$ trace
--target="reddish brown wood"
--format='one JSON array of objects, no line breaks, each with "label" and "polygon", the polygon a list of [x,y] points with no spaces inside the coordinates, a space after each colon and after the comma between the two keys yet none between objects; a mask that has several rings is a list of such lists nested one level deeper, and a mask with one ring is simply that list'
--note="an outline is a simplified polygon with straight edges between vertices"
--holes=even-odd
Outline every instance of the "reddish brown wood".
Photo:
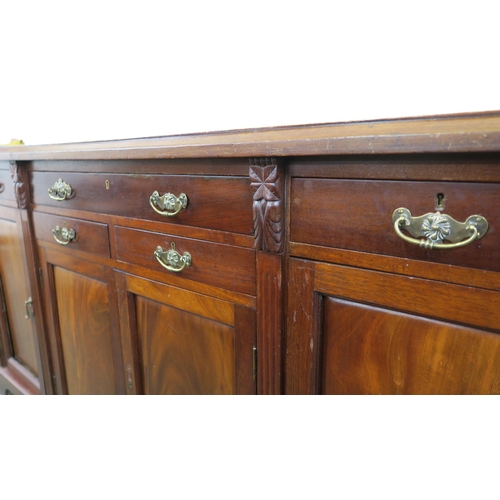
[{"label": "reddish brown wood", "polygon": [[351,123],[344,123],[243,130],[116,141],[109,141],[41,146],[24,146],[8,147],[0,149],[0,160],[101,159],[137,159],[288,156],[347,154],[382,154],[431,152],[436,153],[497,151],[500,140],[500,114],[496,112],[453,116],[444,116]]},{"label": "reddish brown wood", "polygon": [[500,155],[496,152],[491,154],[475,155],[466,153],[401,155],[397,154],[383,155],[339,155],[328,157],[321,157],[295,158],[290,162],[288,172],[291,177],[324,178],[374,180],[378,179],[391,180],[406,180],[423,181],[500,182]]},{"label": "reddish brown wood", "polygon": [[253,395],[257,394],[257,384],[258,360],[254,359],[254,350],[257,346],[257,323],[255,310],[240,306],[234,306],[234,350],[235,372],[235,386],[236,394],[245,395]]},{"label": "reddish brown wood", "polygon": [[258,313],[257,320],[258,332],[257,336],[259,360],[258,382],[259,394],[280,394],[282,390],[282,383],[281,379],[282,367],[283,306],[284,279],[283,272],[283,259],[282,255],[263,252],[257,252],[257,309]]},{"label": "reddish brown wood", "polygon": [[325,302],[325,312],[323,333],[324,341],[322,365],[322,392],[326,394],[500,394],[500,388],[500,335],[452,324],[356,303],[327,298]]},{"label": "reddish brown wood", "polygon": [[[154,175],[137,173],[126,175],[104,173],[42,172],[32,172],[33,202],[37,205],[43,205],[53,207],[102,213],[149,220],[183,226],[192,226],[251,235],[253,229],[251,203],[241,203],[244,199],[251,200],[248,178],[223,176]],[[187,207],[174,216],[168,217],[156,213],[150,204],[150,196],[156,191],[161,195],[171,193],[177,196],[184,192],[188,199]],[[73,193],[69,199],[58,201],[49,198],[48,191],[59,178],[71,185]]]},{"label": "reddish brown wood", "polygon": [[288,272],[288,285],[287,289],[288,305],[286,321],[285,362],[285,394],[313,394],[317,391],[316,362],[316,352],[319,340],[318,332],[314,330],[315,299],[314,294],[314,264],[310,262],[290,258]]},{"label": "reddish brown wood", "polygon": [[[193,280],[246,294],[255,295],[255,253],[248,249],[243,249],[170,235],[128,229],[120,227],[115,227],[116,254],[118,260],[135,264],[148,268],[162,270],[163,268],[154,255],[156,248],[160,245],[166,253],[171,247],[171,243],[175,244],[176,251],[182,255],[187,252],[191,255],[192,261],[190,266],[186,268],[179,274],[183,280]],[[165,269],[164,274],[177,274]]]},{"label": "reddish brown wood", "polygon": [[284,188],[283,169],[275,158],[254,158],[250,160],[250,170],[249,174],[253,192],[253,211],[255,244],[255,248],[259,250],[278,253],[282,251],[284,238],[284,201],[283,192]]},{"label": "reddish brown wood", "polygon": [[[445,264],[500,271],[500,262],[496,255],[496,250],[500,245],[500,213],[494,207],[500,192],[496,184],[475,183],[420,182],[340,180],[328,179],[293,179],[291,190],[291,241],[407,258]],[[402,240],[395,232],[391,214],[398,208],[404,207],[410,210],[414,217],[437,212],[436,199],[438,193],[444,194],[444,205],[442,212],[463,223],[470,215],[483,215],[488,221],[490,227],[484,237],[464,247],[448,251],[425,250]]]},{"label": "reddish brown wood", "polygon": [[325,262],[329,262],[344,265],[355,265],[362,268],[394,273],[469,286],[500,291],[500,273],[475,269],[394,257],[372,254],[350,250],[337,249],[291,242],[289,246],[291,256]]},{"label": "reddish brown wood", "polygon": [[16,161],[10,161],[10,171],[12,179],[14,186],[14,191],[18,206],[21,210],[27,208],[29,201],[29,192],[27,171],[24,169],[20,169]]},{"label": "reddish brown wood", "polygon": [[140,297],[136,297],[138,332],[141,356],[145,394],[231,394],[235,392],[234,368],[234,328]]},{"label": "reddish brown wood", "polygon": [[[108,229],[108,225],[73,218],[57,216],[33,212],[33,220],[36,237],[40,240],[59,245],[62,250],[70,252],[77,250],[105,257],[110,257],[110,251]],[[55,240],[53,230],[57,227],[61,228],[74,229],[76,238],[66,245],[61,245]]]},{"label": "reddish brown wood", "polygon": [[68,394],[112,394],[116,392],[114,371],[109,301],[106,284],[102,282],[74,272],[55,266],[54,273],[55,292],[57,299],[58,318]]}]

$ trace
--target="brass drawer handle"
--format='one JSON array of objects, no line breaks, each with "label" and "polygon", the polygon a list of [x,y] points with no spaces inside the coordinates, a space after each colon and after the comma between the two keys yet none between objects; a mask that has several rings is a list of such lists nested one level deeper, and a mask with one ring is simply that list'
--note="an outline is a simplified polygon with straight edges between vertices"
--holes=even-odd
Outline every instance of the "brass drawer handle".
[{"label": "brass drawer handle", "polygon": [[155,251],[154,254],[159,263],[165,268],[170,271],[176,272],[180,272],[186,267],[191,266],[191,256],[187,251],[181,256],[175,249],[175,245],[172,241],[171,245],[171,249],[165,252],[161,246],[158,246]]},{"label": "brass drawer handle", "polygon": [[57,225],[52,231],[54,238],[56,242],[62,245],[67,245],[76,238],[76,234],[73,229],[69,229],[65,227],[61,228]]},{"label": "brass drawer handle", "polygon": [[187,208],[188,199],[186,195],[182,193],[177,197],[171,193],[167,193],[162,196],[159,195],[158,191],[154,191],[150,197],[150,205],[159,215],[171,217],[177,214],[183,209]]},{"label": "brass drawer handle", "polygon": [[[412,217],[410,211],[405,208],[399,208],[394,211],[392,218],[396,233],[399,237],[408,242],[419,246],[426,249],[450,249],[462,247],[467,245],[473,241],[484,236],[488,229],[488,222],[484,217],[477,215],[472,215],[463,223],[457,221],[448,215],[439,213],[430,213],[417,217]],[[415,238],[409,237],[402,233],[402,227]],[[444,244],[443,239],[452,243]],[[416,239],[420,237],[424,237],[427,239]]]},{"label": "brass drawer handle", "polygon": [[73,192],[71,186],[67,183],[62,180],[63,179],[58,179],[56,183],[52,187],[48,189],[49,197],[57,201],[62,201],[72,196]]}]

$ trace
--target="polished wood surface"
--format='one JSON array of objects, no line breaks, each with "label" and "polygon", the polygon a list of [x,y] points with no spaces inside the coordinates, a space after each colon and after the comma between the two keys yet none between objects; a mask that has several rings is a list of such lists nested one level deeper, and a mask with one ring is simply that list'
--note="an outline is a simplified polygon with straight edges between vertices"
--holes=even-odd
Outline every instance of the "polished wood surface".
[{"label": "polished wood surface", "polygon": [[137,320],[145,394],[231,394],[235,392],[234,367],[234,328],[140,297],[137,297]]},{"label": "polished wood surface", "polygon": [[67,388],[68,394],[115,394],[116,390],[114,376],[109,303],[106,283],[54,266],[54,281],[57,300],[59,327],[60,332]]},{"label": "polished wood surface", "polygon": [[30,317],[26,319],[26,302],[32,294],[29,286],[27,272],[23,259],[24,253],[22,236],[20,239],[20,221],[0,219],[0,275],[4,292],[10,340],[13,351],[10,355],[35,375],[38,375],[34,318],[32,317],[33,311],[32,307],[28,306],[30,310]]},{"label": "polished wood surface", "polygon": [[[500,273],[499,260],[500,112],[476,114],[278,128],[49,146],[24,146],[0,149],[0,220],[16,225],[22,263],[34,300],[39,393],[194,394],[485,394],[498,393],[498,335],[500,331]],[[487,235],[463,248],[432,251],[408,244],[395,234],[391,213],[404,206],[415,216],[438,211],[461,221],[476,213],[489,221]],[[15,387],[24,376],[23,393],[37,393],[37,378],[5,349],[10,334],[7,314],[0,314],[1,352],[0,389]],[[188,207],[173,218],[156,214],[148,202],[154,190],[188,195]],[[179,253],[190,252],[193,263],[178,274],[164,269],[153,256],[157,245],[168,251],[173,241]],[[64,247],[53,241],[52,225],[77,224],[77,241]],[[51,201],[47,191],[61,177],[75,190],[69,200]],[[17,295],[15,285],[5,288],[4,296]]]},{"label": "polished wood surface", "polygon": [[[323,345],[321,387],[321,392],[325,394],[500,394],[500,335],[466,327],[348,301],[325,298],[324,307]],[[431,305],[429,315],[439,314],[439,310],[434,311]]]},{"label": "polished wood surface", "polygon": [[[326,179],[292,179],[291,196],[291,240],[304,243],[381,254],[453,265],[500,271],[500,263],[495,251],[500,245],[500,213],[494,208],[498,194],[497,184],[475,183],[373,181]],[[403,241],[395,232],[392,217],[394,210],[403,207],[409,209],[413,217],[440,211],[463,223],[470,215],[481,215],[487,219],[490,228],[484,237],[464,247],[448,251],[427,250]],[[438,194],[443,196],[442,207],[436,207]]]},{"label": "polished wood surface", "polygon": [[346,123],[282,127],[263,129],[242,130],[138,139],[38,146],[16,146],[0,150],[0,160],[68,159],[132,159],[234,157],[278,156],[344,154],[368,154],[437,152],[441,153],[474,151],[479,152],[497,151],[500,138],[500,114],[496,112],[470,114]]},{"label": "polished wood surface", "polygon": [[[184,279],[193,280],[246,294],[255,295],[255,253],[249,249],[244,249],[165,234],[134,230],[121,227],[115,227],[115,236],[116,256],[117,260],[133,263],[144,267],[156,269],[167,274],[177,274]],[[171,247],[171,243],[175,243],[175,250],[182,255],[187,252],[191,255],[192,261],[190,267],[185,267],[181,273],[174,273],[163,268],[154,255],[155,250],[160,245],[166,253]]]},{"label": "polished wood surface", "polygon": [[[240,202],[246,198],[251,199],[248,190],[249,177],[177,175],[146,175],[134,174],[124,175],[116,174],[78,173],[63,171],[61,172],[32,172],[33,194],[34,204],[73,210],[81,210],[150,220],[177,225],[199,227],[224,231],[251,234],[253,229],[253,223],[251,205]],[[171,218],[155,212],[150,205],[150,197],[155,190],[161,195],[171,193],[177,196],[184,192],[188,199],[187,207]],[[68,199],[61,201],[52,200],[47,192],[59,178],[70,184],[74,194]]]},{"label": "polished wood surface", "polygon": [[[35,232],[37,239],[57,245],[66,251],[71,252],[75,250],[86,252],[105,257],[110,257],[110,247],[108,229],[108,225],[67,217],[63,217],[34,212],[33,217]],[[71,241],[66,245],[62,245],[55,240],[52,230],[57,227],[71,229],[75,230],[75,239]]]}]

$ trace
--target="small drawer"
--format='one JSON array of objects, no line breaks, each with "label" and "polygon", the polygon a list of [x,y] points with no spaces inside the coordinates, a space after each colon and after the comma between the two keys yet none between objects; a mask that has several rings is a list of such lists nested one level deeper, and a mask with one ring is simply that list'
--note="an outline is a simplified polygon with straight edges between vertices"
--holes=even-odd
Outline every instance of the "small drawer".
[{"label": "small drawer", "polygon": [[188,279],[250,295],[256,295],[256,271],[255,252],[252,250],[164,234],[126,228],[115,226],[115,233],[116,255],[117,260],[168,273],[176,273],[163,267],[155,256],[155,252],[159,246],[167,253],[174,243],[176,253],[182,256],[187,252],[190,256],[190,263],[177,274]]},{"label": "small drawer", "polygon": [[61,217],[44,213],[34,212],[33,214],[34,226],[37,239],[45,242],[56,243],[70,250],[78,250],[105,257],[110,257],[108,226],[104,224],[66,217]]},{"label": "small drawer", "polygon": [[[249,179],[244,177],[169,175],[102,174],[66,172],[48,172],[32,171],[33,201],[36,205],[46,205],[156,221],[251,235],[253,231],[252,197]],[[163,199],[156,203],[150,200],[155,191],[161,197],[168,193],[179,199],[183,193],[186,198],[185,208],[181,208],[177,214],[169,216],[168,211],[161,208]],[[56,193],[59,179],[71,188],[66,187],[67,196],[62,189],[60,195]],[[48,193],[53,187],[52,198]]]},{"label": "small drawer", "polygon": [[[393,181],[375,181],[293,178],[291,186],[291,204],[290,227],[291,241],[296,242],[407,258],[474,268],[500,271],[500,259],[498,259],[500,212],[496,209],[500,188],[499,184],[443,182]],[[402,207],[407,208],[413,217],[439,212],[447,215],[460,222],[465,222],[470,215],[479,215],[485,217],[490,227],[484,236],[463,247],[450,249],[426,249],[404,241],[396,234],[392,217],[395,210]]]}]

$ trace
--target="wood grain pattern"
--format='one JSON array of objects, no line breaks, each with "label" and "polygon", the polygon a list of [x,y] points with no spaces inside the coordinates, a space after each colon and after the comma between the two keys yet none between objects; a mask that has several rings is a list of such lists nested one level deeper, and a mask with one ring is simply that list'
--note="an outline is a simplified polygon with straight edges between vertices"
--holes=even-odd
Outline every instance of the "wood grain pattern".
[{"label": "wood grain pattern", "polygon": [[[0,273],[4,290],[8,321],[13,350],[10,356],[14,357],[34,374],[38,374],[34,318],[26,319],[26,309],[25,302],[32,295],[29,286],[26,265],[24,261],[25,253],[23,246],[22,232],[20,219],[16,220],[17,216],[15,211],[11,212],[13,220],[0,219]],[[5,209],[1,212],[3,217],[7,216]]]},{"label": "wood grain pattern", "polygon": [[109,305],[107,287],[105,283],[59,267],[54,267],[55,290],[57,298],[57,308],[68,394],[112,394],[116,393]]},{"label": "wood grain pattern", "polygon": [[493,291],[473,288],[410,277],[348,267],[317,263],[315,267],[315,291],[326,294],[332,294],[337,297],[350,299],[397,309],[403,312],[408,312],[474,326],[490,330],[500,330],[500,318],[498,314],[500,307],[500,294]]},{"label": "wood grain pattern", "polygon": [[[60,246],[61,250],[71,252],[77,250],[104,257],[110,257],[110,249],[108,229],[108,225],[74,218],[57,216],[35,212],[33,212],[33,221],[36,237],[39,240]],[[58,226],[61,228],[65,227],[75,231],[76,237],[67,245],[61,245],[57,243],[52,232]]]},{"label": "wood grain pattern", "polygon": [[282,390],[282,340],[284,327],[283,302],[283,285],[284,281],[282,256],[265,252],[257,252],[257,284],[258,290],[257,294],[258,300],[257,306],[258,344],[260,368],[258,372],[259,394],[280,394]]},{"label": "wood grain pattern", "polygon": [[[127,262],[145,267],[165,271],[161,274],[179,274],[179,278],[183,280],[193,280],[250,295],[255,295],[256,290],[255,275],[255,252],[251,250],[228,246],[170,235],[129,229],[121,227],[115,227],[116,258],[121,261]],[[192,260],[191,265],[187,267],[180,273],[174,273],[163,268],[154,255],[154,252],[159,245],[165,251],[169,250],[172,241],[175,245],[176,251],[181,254],[187,252],[191,254]]]},{"label": "wood grain pattern", "polygon": [[500,140],[500,116],[498,112],[452,116],[443,116],[390,120],[283,127],[183,135],[153,138],[38,146],[19,146],[0,149],[0,160],[101,159],[132,159],[237,157],[351,154],[415,153],[422,152],[448,153],[452,150],[458,152],[480,152],[497,151]]},{"label": "wood grain pattern", "polygon": [[[157,175],[135,173],[127,175],[107,173],[77,173],[65,171],[61,172],[31,172],[34,204],[74,210],[81,210],[168,223],[172,225],[191,226],[250,235],[253,229],[250,186],[248,178],[231,176]],[[184,192],[188,198],[188,206],[172,218],[158,214],[151,208],[149,198],[155,190],[161,195],[169,192],[177,196]],[[50,199],[47,191],[59,178],[70,184],[73,190],[73,196],[69,199],[60,202]]]},{"label": "wood grain pattern", "polygon": [[[291,196],[291,241],[394,256],[445,264],[500,271],[500,261],[496,257],[496,250],[499,246],[500,213],[493,208],[500,192],[497,184],[480,183],[415,182],[315,179],[292,179]],[[463,223],[470,215],[482,215],[488,220],[489,230],[483,238],[461,248],[439,251],[425,250],[402,240],[395,232],[392,220],[394,210],[401,207],[408,208],[414,217],[436,212],[436,197],[438,193],[444,194],[444,213]]]},{"label": "wood grain pattern", "polygon": [[145,394],[233,394],[235,390],[234,357],[234,328],[140,297],[136,297],[137,319]]},{"label": "wood grain pattern", "polygon": [[365,305],[336,299],[326,298],[324,304],[322,392],[326,394],[500,394],[500,336],[496,334]]}]

